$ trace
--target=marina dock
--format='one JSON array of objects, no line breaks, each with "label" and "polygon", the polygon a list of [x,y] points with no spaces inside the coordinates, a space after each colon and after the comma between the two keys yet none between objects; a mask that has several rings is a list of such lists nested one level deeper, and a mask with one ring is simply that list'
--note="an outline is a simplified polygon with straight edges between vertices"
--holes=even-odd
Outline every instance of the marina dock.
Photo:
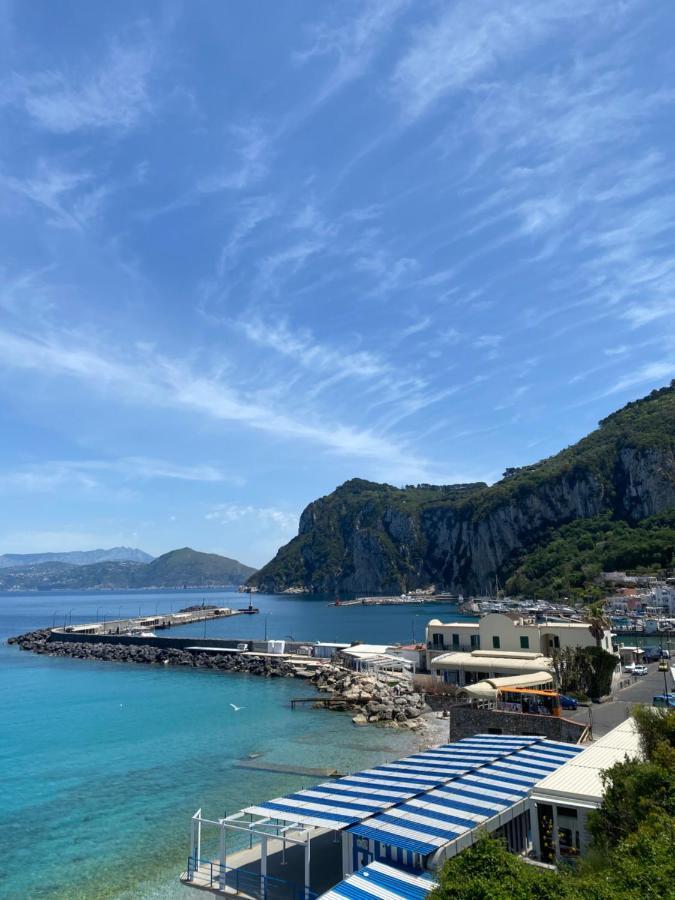
[{"label": "marina dock", "polygon": [[450,603],[457,602],[459,598],[457,595],[444,594],[424,595],[407,595],[395,596],[370,596],[345,600],[336,600],[329,605],[341,607],[364,606],[405,605],[418,605],[442,603]]}]

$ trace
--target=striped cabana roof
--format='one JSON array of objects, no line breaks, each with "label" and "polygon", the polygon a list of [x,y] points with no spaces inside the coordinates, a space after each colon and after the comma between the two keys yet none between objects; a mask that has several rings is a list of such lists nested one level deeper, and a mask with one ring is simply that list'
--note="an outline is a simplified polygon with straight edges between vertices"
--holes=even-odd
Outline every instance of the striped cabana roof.
[{"label": "striped cabana roof", "polygon": [[525,747],[517,748],[467,772],[462,773],[440,785],[408,799],[348,828],[355,835],[426,855],[435,851],[481,825],[494,816],[514,808],[525,799],[533,786],[584,749],[574,745],[539,739]]},{"label": "striped cabana roof", "polygon": [[471,737],[409,756],[395,762],[384,764],[247,808],[243,812],[290,822],[340,830],[363,820],[371,818],[457,778],[468,774],[515,752],[532,749],[542,742],[539,737],[476,735]]},{"label": "striped cabana roof", "polygon": [[327,892],[321,895],[319,900],[368,900],[375,898],[379,900],[396,900],[400,898],[407,900],[423,900],[436,884],[429,876],[405,871],[377,862],[373,862],[356,873],[349,876]]}]

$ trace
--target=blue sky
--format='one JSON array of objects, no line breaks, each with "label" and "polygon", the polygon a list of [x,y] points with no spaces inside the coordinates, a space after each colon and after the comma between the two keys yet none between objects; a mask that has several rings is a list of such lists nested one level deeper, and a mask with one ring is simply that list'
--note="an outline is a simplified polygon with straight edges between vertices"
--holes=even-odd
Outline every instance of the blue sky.
[{"label": "blue sky", "polygon": [[675,5],[635,0],[309,2],[5,2],[0,3],[0,511],[0,552],[67,550],[129,543],[156,554],[184,544],[262,564],[295,533],[301,508],[351,476],[402,483],[496,480],[505,467],[533,462],[577,440],[611,410],[675,378],[675,169],[672,163],[675,93]]}]

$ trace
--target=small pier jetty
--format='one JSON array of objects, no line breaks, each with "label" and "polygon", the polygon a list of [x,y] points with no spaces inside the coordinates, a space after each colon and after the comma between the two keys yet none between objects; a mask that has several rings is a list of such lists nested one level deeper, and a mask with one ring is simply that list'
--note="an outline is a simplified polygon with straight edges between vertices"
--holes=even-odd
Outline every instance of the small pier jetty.
[{"label": "small pier jetty", "polygon": [[266,772],[307,776],[322,778],[334,778],[341,777],[341,773],[337,769],[331,768],[314,768],[298,766],[293,764],[281,763],[274,763],[259,759],[244,759],[234,764],[234,768]]},{"label": "small pier jetty", "polygon": [[346,707],[346,702],[344,698],[339,696],[331,697],[314,696],[312,697],[308,697],[292,698],[290,702],[293,709],[299,704],[313,704],[319,707],[329,708],[339,704]]}]

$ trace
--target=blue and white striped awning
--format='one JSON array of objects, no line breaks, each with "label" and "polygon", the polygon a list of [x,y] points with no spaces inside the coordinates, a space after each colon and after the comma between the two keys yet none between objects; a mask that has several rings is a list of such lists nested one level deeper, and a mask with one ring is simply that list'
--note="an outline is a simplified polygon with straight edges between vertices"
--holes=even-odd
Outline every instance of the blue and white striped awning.
[{"label": "blue and white striped awning", "polygon": [[528,746],[503,755],[487,764],[476,767],[426,792],[410,798],[348,828],[355,835],[426,855],[451,842],[482,824],[492,817],[513,807],[526,797],[534,785],[584,749],[577,746],[540,739]]},{"label": "blue and white striped awning", "polygon": [[423,900],[435,886],[435,882],[428,875],[416,874],[398,869],[379,862],[374,862],[350,876],[328,891],[320,896],[319,900],[370,900],[396,900],[400,898],[407,900]]},{"label": "blue and white striped awning", "polygon": [[477,735],[453,743],[417,753],[395,762],[378,766],[253,806],[246,808],[243,812],[286,821],[339,830],[383,812],[395,806],[515,752],[534,747],[542,741],[536,737]]}]

